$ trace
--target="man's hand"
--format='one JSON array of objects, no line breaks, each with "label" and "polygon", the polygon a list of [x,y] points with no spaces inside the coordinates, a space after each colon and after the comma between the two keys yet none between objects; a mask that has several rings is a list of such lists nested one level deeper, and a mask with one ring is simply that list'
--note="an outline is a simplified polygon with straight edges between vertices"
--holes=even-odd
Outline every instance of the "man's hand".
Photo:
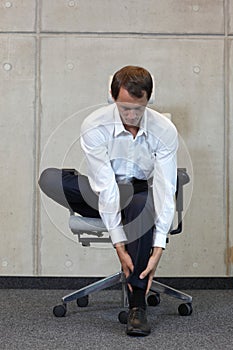
[{"label": "man's hand", "polygon": [[[125,245],[122,243],[117,243],[115,246],[120,262],[122,266],[122,269],[127,279],[131,273],[132,271],[133,273],[134,266],[131,258],[127,251],[126,252]],[[129,284],[128,286],[131,292],[132,290],[132,288]]]},{"label": "man's hand", "polygon": [[154,275],[163,251],[162,248],[158,247],[154,247],[153,250],[153,252],[148,262],[147,268],[140,274],[140,278],[142,279],[149,275],[148,283],[146,293],[147,295],[149,291],[153,280]]}]

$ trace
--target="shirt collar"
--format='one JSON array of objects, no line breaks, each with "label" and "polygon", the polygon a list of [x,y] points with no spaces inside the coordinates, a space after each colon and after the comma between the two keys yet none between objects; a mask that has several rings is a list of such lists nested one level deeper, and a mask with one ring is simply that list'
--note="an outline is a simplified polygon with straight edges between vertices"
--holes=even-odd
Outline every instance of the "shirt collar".
[{"label": "shirt collar", "polygon": [[[114,114],[114,136],[116,137],[121,133],[126,132],[126,129],[125,129],[119,114],[119,112],[116,104],[115,103]],[[148,131],[147,128],[147,123],[148,119],[147,114],[147,107],[144,112],[143,116],[140,123],[140,128],[138,134],[138,136],[142,135],[143,133],[147,136]]]}]

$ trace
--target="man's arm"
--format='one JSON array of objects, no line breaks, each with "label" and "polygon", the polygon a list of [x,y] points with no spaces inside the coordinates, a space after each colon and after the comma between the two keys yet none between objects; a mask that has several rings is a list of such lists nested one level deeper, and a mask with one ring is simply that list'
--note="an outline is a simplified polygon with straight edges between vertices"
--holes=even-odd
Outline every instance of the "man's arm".
[{"label": "man's arm", "polygon": [[124,273],[128,277],[134,268],[130,255],[126,251],[124,242],[128,241],[127,239],[121,223],[121,216],[119,196],[119,190],[115,180],[115,176],[107,153],[106,142],[103,134],[99,131],[94,130],[87,132],[83,132],[81,138],[81,144],[86,156],[88,168],[88,176],[92,189],[99,194],[99,211],[102,219],[110,235],[113,245],[114,245]]},{"label": "man's arm", "polygon": [[81,145],[86,157],[88,173],[88,177],[92,190],[99,195],[99,209],[100,215],[110,235],[113,244],[127,241],[126,236],[121,223],[120,196],[118,187],[115,179],[115,175],[109,158],[106,144],[107,144],[106,136],[105,135],[100,128],[94,128],[86,131],[82,129],[81,138]]},{"label": "man's arm", "polygon": [[153,251],[146,268],[141,274],[139,278],[144,279],[148,274],[149,276],[146,294],[150,289],[156,269],[162,255],[163,249],[166,245],[166,239],[172,223],[174,215],[175,204],[174,201],[174,196],[176,191],[177,171],[177,161],[176,157],[178,145],[178,136],[175,127],[171,126],[171,129],[168,129],[167,133],[161,137],[160,144],[156,153],[155,165],[153,183],[153,193],[156,215],[154,236],[153,241]]},{"label": "man's arm", "polygon": [[156,153],[153,182],[153,193],[155,210],[156,214],[153,244],[154,247],[160,247],[165,248],[167,235],[171,227],[174,216],[175,206],[175,197],[177,177],[177,160],[178,138],[177,132],[174,126],[172,125],[161,137],[160,144]]}]

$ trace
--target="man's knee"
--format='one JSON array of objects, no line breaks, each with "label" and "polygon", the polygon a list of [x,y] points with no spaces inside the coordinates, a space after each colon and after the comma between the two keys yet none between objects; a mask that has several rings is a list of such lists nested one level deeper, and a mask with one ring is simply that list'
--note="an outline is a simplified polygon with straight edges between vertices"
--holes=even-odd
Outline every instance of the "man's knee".
[{"label": "man's knee", "polygon": [[137,226],[141,229],[142,226],[148,228],[148,229],[152,226],[154,222],[154,218],[153,201],[151,201],[151,197],[146,194],[148,193],[137,193],[132,199],[132,200],[128,206],[125,211],[125,216],[126,222],[133,222],[135,226],[135,230]]},{"label": "man's knee", "polygon": [[57,176],[60,176],[60,181],[62,181],[61,172],[61,170],[54,168],[48,168],[44,170],[43,170],[38,181],[38,184],[41,190],[45,193],[49,193],[51,189],[54,185],[56,181],[55,182],[55,178],[57,178]]},{"label": "man's knee", "polygon": [[44,193],[50,198],[54,200],[54,201],[67,208],[70,210],[70,207],[68,203],[63,188],[62,171],[61,169],[53,168],[49,168],[47,169],[46,169],[42,172],[38,181],[39,186]]},{"label": "man's knee", "polygon": [[133,213],[134,213],[135,216],[139,215],[141,212],[145,207],[147,199],[147,197],[148,196],[144,195],[136,194],[138,195],[134,195],[128,207],[128,210]]}]

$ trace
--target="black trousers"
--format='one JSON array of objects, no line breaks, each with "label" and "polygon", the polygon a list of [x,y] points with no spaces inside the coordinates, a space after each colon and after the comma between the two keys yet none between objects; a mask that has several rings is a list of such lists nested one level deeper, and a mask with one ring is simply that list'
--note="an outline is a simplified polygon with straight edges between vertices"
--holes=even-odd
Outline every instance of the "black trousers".
[{"label": "black trousers", "polygon": [[[135,287],[146,289],[148,280],[148,276],[142,280],[138,277],[146,267],[151,253],[154,225],[154,211],[152,191],[148,186],[147,182],[141,180],[133,179],[132,183],[128,184],[119,184],[120,197],[122,210],[121,210],[124,228],[128,241],[126,248],[134,264],[134,270],[128,278],[128,283]],[[41,189],[46,195],[65,207],[72,210],[85,217],[100,217],[98,210],[98,196],[92,191],[88,180],[86,176],[64,169],[49,168],[43,171],[39,180],[39,185]]]}]

